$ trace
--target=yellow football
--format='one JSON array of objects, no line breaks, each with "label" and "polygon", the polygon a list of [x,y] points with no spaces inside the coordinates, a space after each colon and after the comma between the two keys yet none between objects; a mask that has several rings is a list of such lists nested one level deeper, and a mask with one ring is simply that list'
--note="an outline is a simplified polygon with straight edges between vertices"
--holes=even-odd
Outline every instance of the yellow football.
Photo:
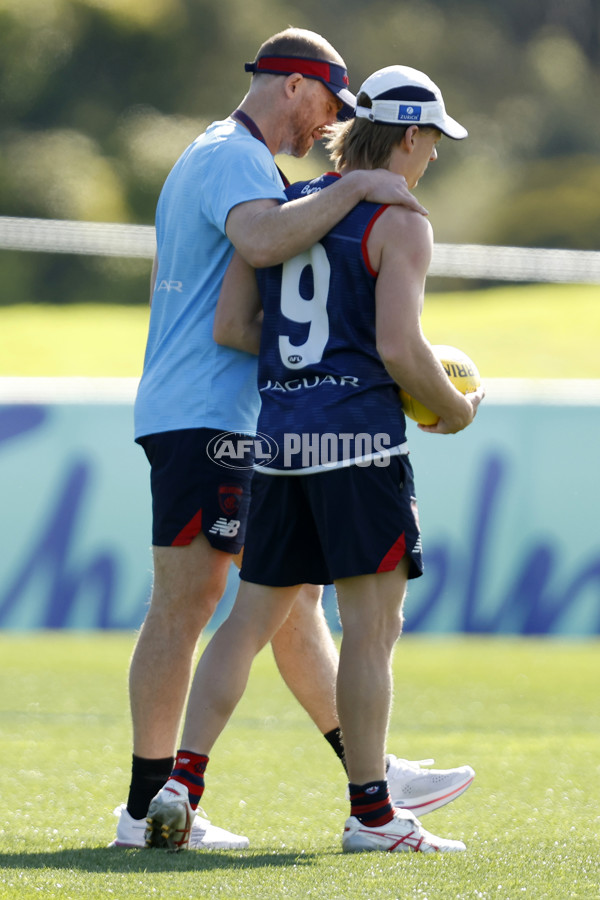
[{"label": "yellow football", "polygon": [[[433,345],[432,349],[444,368],[450,380],[458,390],[465,394],[475,391],[480,386],[480,375],[476,365],[465,353],[455,347],[444,345]],[[433,412],[400,388],[399,392],[403,410],[406,416],[423,425],[435,425],[439,419],[438,415]]]}]

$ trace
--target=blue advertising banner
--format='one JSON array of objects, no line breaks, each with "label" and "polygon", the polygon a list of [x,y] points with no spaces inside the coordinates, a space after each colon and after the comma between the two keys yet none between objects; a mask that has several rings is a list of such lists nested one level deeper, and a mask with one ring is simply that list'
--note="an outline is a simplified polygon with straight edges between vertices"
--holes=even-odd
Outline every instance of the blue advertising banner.
[{"label": "blue advertising banner", "polygon": [[[405,607],[406,630],[435,633],[542,634],[572,636],[600,634],[600,530],[597,526],[600,492],[597,463],[600,440],[600,388],[596,382],[550,383],[492,382],[474,425],[458,436],[423,435],[412,422],[408,427],[423,536],[426,575],[411,583]],[[132,440],[132,400],[135,384],[125,381],[32,380],[0,379],[0,628],[135,629],[142,623],[151,587],[149,468],[143,452]],[[220,621],[231,604],[238,574],[232,569],[228,590],[214,621]],[[328,587],[324,600],[330,622],[336,627],[335,593]]]},{"label": "blue advertising banner", "polygon": [[600,531],[596,526],[600,487],[596,471],[600,433],[599,409],[587,406],[484,404],[471,428],[451,438],[417,433],[411,436],[427,573],[411,588],[406,604],[407,630],[487,633],[584,635],[600,633]]}]

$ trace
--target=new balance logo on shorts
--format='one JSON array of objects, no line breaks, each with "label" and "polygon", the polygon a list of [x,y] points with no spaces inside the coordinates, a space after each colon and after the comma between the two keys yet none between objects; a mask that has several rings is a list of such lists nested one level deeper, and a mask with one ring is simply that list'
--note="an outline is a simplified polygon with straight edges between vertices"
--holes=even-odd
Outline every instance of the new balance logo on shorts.
[{"label": "new balance logo on shorts", "polygon": [[223,537],[233,537],[237,536],[241,524],[241,520],[229,519],[231,520],[221,517],[213,524],[209,531],[210,534],[218,534]]}]

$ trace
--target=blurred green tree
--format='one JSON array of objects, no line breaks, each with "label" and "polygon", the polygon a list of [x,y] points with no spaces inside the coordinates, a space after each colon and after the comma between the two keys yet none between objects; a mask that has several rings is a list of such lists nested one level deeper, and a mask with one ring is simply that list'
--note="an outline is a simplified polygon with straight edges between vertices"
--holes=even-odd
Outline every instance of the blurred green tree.
[{"label": "blurred green tree", "polygon": [[[374,69],[398,62],[425,70],[442,86],[449,111],[468,126],[471,136],[465,143],[442,142],[440,166],[433,166],[418,191],[429,208],[438,240],[597,248],[600,229],[593,202],[594,187],[600,183],[600,120],[595,113],[600,84],[600,14],[596,0],[499,0],[493,5],[483,0],[374,0],[366,6],[356,0],[306,0],[299,8],[284,0],[67,0],[0,0],[0,213],[5,215],[152,223],[160,186],[181,150],[212,120],[229,114],[249,85],[242,66],[268,35],[291,24],[321,31],[345,56],[354,88]],[[147,302],[147,262],[0,252],[0,274],[11,287],[0,296],[0,303],[94,301]],[[324,151],[317,147],[306,161],[283,160],[291,178],[312,176],[328,165]]]}]

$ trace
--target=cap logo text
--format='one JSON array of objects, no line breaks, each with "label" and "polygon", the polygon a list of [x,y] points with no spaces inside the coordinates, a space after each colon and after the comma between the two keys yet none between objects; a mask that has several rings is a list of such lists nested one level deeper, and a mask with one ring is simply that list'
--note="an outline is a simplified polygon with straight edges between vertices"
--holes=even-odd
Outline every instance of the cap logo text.
[{"label": "cap logo text", "polygon": [[421,106],[407,105],[401,105],[399,107],[398,119],[404,121],[420,121],[422,109]]}]

